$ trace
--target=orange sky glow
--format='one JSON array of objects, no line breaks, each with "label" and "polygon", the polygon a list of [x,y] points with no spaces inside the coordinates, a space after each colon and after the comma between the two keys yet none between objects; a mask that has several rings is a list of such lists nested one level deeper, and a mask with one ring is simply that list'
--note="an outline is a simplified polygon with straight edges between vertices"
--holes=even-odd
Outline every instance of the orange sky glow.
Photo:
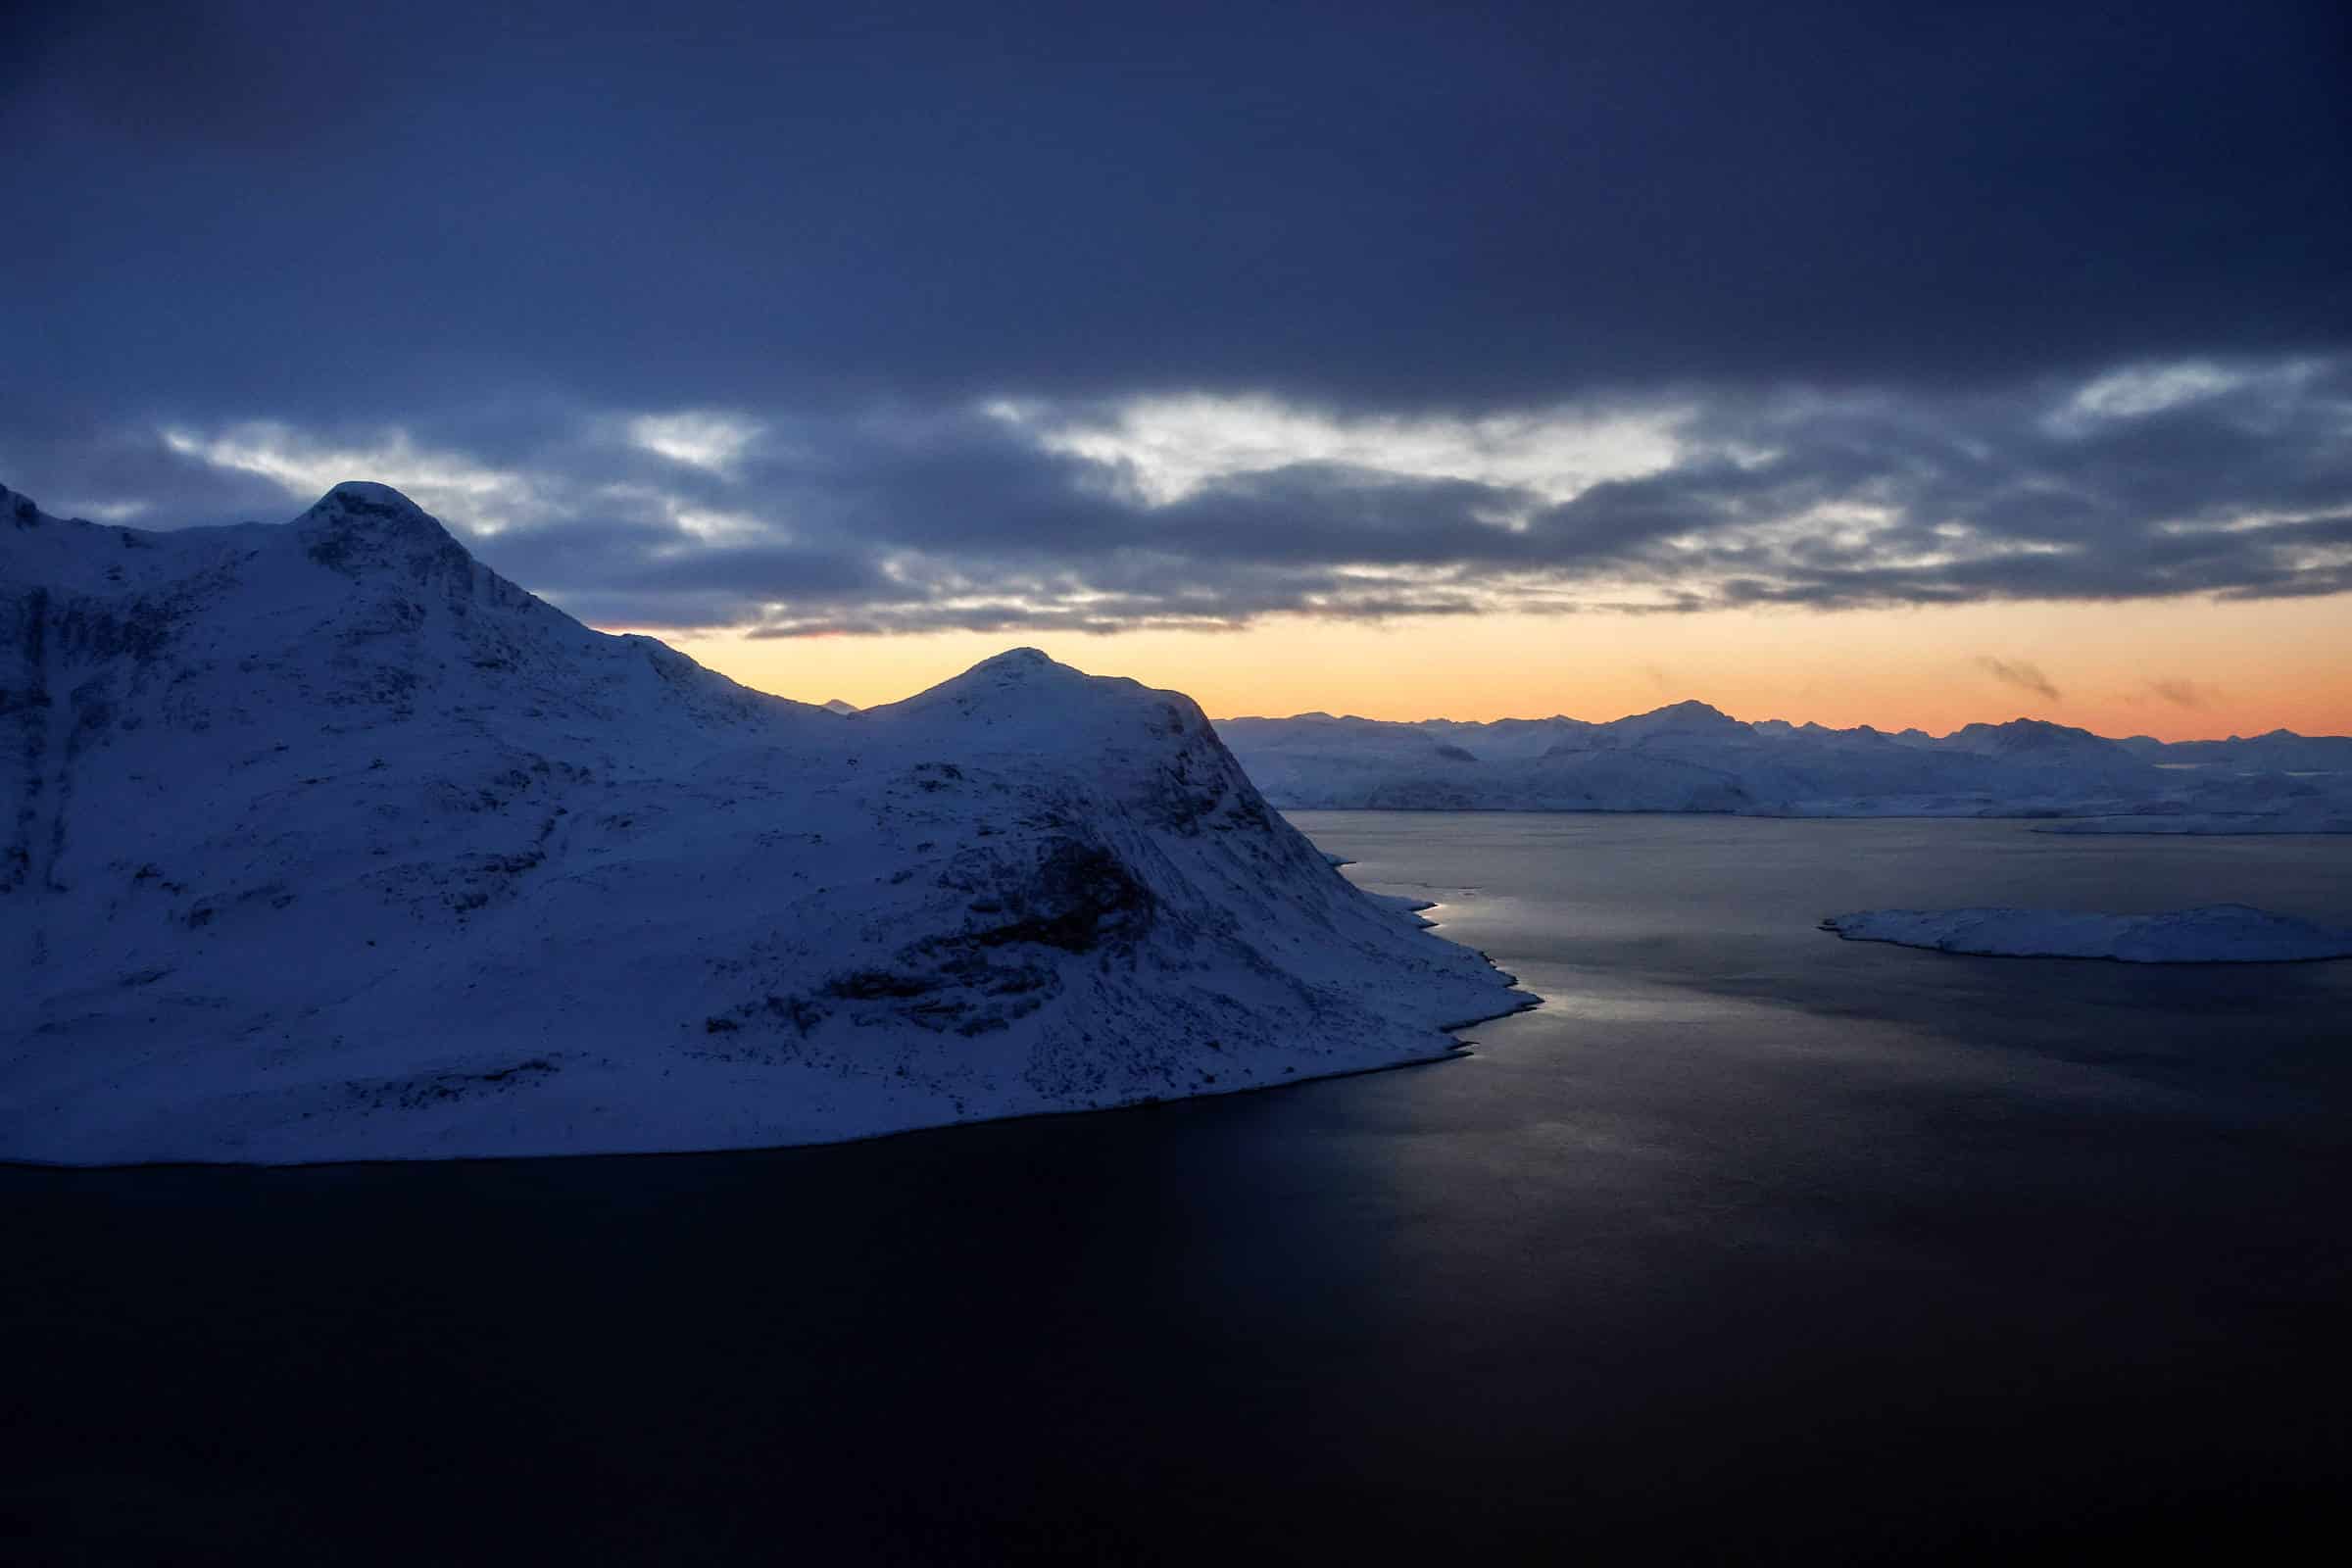
[{"label": "orange sky glow", "polygon": [[754,640],[730,634],[665,637],[701,662],[754,687],[811,702],[838,698],[865,707],[906,697],[1009,646],[1031,645],[1091,673],[1125,675],[1191,694],[1212,717],[1322,710],[1390,719],[1567,715],[1598,721],[1694,697],[1740,717],[1947,731],[1972,721],[2036,716],[2111,735],[2147,734],[2171,741],[2290,729],[2309,734],[2352,734],[2352,595],[2250,602],[2193,600],[1989,605],[1876,611],[1723,611],[1682,615],[1501,613],[1367,623],[1276,617],[1234,632],[1134,631],[1102,635],[1003,632]]}]

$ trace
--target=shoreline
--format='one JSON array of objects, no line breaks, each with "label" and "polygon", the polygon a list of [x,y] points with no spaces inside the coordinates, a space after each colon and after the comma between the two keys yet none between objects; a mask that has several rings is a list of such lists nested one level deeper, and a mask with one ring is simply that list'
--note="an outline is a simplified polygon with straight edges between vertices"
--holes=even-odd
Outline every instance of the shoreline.
[{"label": "shoreline", "polygon": [[[1473,1055],[1475,1043],[1453,1039],[1445,1048],[1393,1060],[1285,1077],[1279,1081],[1212,1087],[1197,1093],[1142,1098],[1105,1104],[1030,1109],[786,1142],[688,1148],[436,1155],[431,1153],[289,1160],[167,1158],[83,1163],[0,1157],[0,1180],[16,1173],[110,1173],[165,1171],[307,1171],[372,1167],[537,1164],[557,1161],[668,1159],[764,1153],[833,1148],[993,1125],[1075,1116],[1127,1114],[1229,1097],[1285,1091],[1302,1085],[1441,1064]],[[1519,980],[1481,950],[1467,948],[1504,983],[1502,998],[1513,1004],[1464,1020],[1431,1026],[1440,1037],[1540,1007],[1546,1000],[1531,993],[1515,993]],[[1350,882],[1367,900],[1381,897]],[[1434,930],[1436,922],[1422,921],[1424,935]]]},{"label": "shoreline", "polygon": [[[283,1161],[173,1158],[97,1163],[77,1163],[0,1158],[0,1182],[19,1174],[91,1174],[177,1171],[206,1172],[287,1172],[365,1168],[430,1167],[439,1171],[465,1165],[536,1165],[589,1161],[708,1158],[839,1148],[889,1140],[950,1134],[971,1128],[1084,1116],[1113,1116],[1166,1109],[1218,1099],[1281,1092],[1306,1085],[1443,1064],[1474,1055],[1474,1043],[1455,1041],[1442,1051],[1393,1061],[1294,1077],[1278,1082],[1214,1088],[1199,1094],[1142,1099],[1104,1105],[1030,1110],[787,1143],[595,1152],[494,1154],[410,1155]],[[1446,1027],[1445,1033],[1529,1010],[1544,1004],[1537,997],[1504,1011]]]}]

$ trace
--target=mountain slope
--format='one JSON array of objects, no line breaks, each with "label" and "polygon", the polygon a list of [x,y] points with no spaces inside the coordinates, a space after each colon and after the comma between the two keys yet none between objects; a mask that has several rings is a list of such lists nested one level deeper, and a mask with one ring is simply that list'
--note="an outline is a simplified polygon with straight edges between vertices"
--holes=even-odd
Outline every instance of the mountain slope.
[{"label": "mountain slope", "polygon": [[76,1162],[163,1159],[308,1160],[726,1148],[839,1139],[951,1121],[1240,1089],[1435,1056],[1453,1048],[1439,1029],[1524,1004],[1491,966],[1349,885],[1262,801],[1190,701],[1015,652],[907,702],[848,716],[749,692],[650,639],[596,634],[491,572],[397,491],[347,483],[290,524],[155,533],[56,519],[0,491],[0,961],[24,982],[0,999],[0,1156]]}]

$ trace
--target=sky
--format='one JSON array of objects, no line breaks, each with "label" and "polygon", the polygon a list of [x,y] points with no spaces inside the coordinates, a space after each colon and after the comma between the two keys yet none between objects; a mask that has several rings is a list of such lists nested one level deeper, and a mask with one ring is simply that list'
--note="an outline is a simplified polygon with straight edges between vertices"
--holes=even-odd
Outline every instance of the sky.
[{"label": "sky", "polygon": [[0,23],[0,480],[56,513],[153,528],[291,515],[342,478],[398,485],[497,569],[599,627],[653,631],[746,682],[809,700],[888,701],[1014,644],[1193,693],[1212,714],[1328,710],[1385,717],[1611,716],[1695,696],[1741,716],[1941,728],[2025,714],[2161,737],[2352,729],[2352,20],[2341,4],[1274,5],[409,4],[12,7]]}]

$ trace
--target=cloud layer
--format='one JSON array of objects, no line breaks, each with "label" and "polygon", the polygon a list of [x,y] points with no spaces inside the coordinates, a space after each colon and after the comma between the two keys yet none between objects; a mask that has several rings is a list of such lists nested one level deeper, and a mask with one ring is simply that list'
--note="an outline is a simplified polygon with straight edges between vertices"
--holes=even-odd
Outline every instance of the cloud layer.
[{"label": "cloud layer", "polygon": [[[1459,421],[1350,420],[1244,400],[1224,409],[1196,398],[1183,419],[1226,433],[1200,446],[1180,484],[1152,468],[1163,444],[1148,405],[906,410],[817,416],[779,411],[562,412],[316,432],[277,421],[53,441],[40,494],[48,504],[147,522],[277,514],[347,476],[400,483],[473,538],[484,558],[594,621],[671,628],[741,627],[762,635],[912,630],[1238,625],[1269,613],[1379,618],[1486,611],[1684,612],[1761,603],[1832,608],[2027,599],[2295,596],[2352,591],[2352,370],[2333,361],[2113,372],[2087,384],[1945,397],[1784,395],[1532,413],[1511,420],[1508,445]],[[2029,666],[1989,662],[1994,677],[2041,691]],[[2118,374],[2173,390],[2118,402]],[[1384,466],[1376,434],[1393,440],[1403,462]],[[1283,461],[1284,446],[1346,456]]]},{"label": "cloud layer", "polygon": [[0,106],[0,196],[21,225],[0,256],[0,478],[58,510],[153,524],[278,515],[344,476],[396,482],[465,531],[500,568],[602,623],[810,632],[1239,625],[1269,613],[1349,617],[2158,597],[2324,595],[2352,589],[2352,339],[2340,261],[2352,248],[2340,6],[1886,8],[1556,7],[924,7],[832,14],[739,6],[402,7],[398,14],[237,0],[183,24],[135,7],[34,8],[1,43],[20,66]]}]

